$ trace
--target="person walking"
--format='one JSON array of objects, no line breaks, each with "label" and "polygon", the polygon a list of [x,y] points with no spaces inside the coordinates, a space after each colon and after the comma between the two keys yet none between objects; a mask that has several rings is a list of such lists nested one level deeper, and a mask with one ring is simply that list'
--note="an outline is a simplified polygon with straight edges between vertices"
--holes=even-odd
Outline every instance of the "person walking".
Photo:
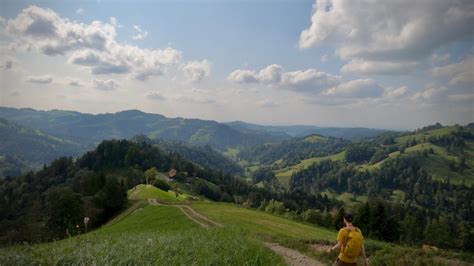
[{"label": "person walking", "polygon": [[364,243],[364,239],[361,230],[358,228],[353,226],[353,215],[350,213],[345,213],[343,217],[343,222],[345,226],[339,230],[337,238],[337,244],[327,250],[328,253],[333,251],[339,249],[339,254],[336,261],[336,265],[341,266],[356,266],[359,256],[362,255],[364,261],[364,265],[367,266],[368,262],[365,251]]}]

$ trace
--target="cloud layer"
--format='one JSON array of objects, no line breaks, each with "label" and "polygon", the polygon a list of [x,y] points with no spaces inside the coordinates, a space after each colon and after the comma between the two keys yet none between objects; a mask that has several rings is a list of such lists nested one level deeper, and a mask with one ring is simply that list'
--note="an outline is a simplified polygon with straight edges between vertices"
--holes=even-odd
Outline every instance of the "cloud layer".
[{"label": "cloud layer", "polygon": [[252,84],[265,85],[276,88],[292,91],[297,93],[301,93],[310,99],[308,102],[320,104],[329,104],[333,105],[342,104],[348,104],[363,99],[384,97],[394,99],[403,95],[409,90],[405,87],[394,90],[386,89],[378,84],[374,79],[357,79],[348,81],[344,81],[341,76],[334,75],[313,69],[301,70],[286,72],[281,65],[272,64],[259,71],[244,69],[239,69],[234,71],[229,74],[228,79],[233,82],[243,84]]},{"label": "cloud layer", "polygon": [[348,0],[319,0],[315,3],[310,27],[302,31],[299,40],[299,46],[304,49],[323,43],[335,46],[337,55],[344,60],[349,60],[348,64],[343,67],[343,71],[361,74],[404,74],[409,70],[420,66],[419,62],[432,54],[438,48],[456,41],[471,37],[474,33],[474,1],[464,0],[424,1],[401,0],[397,1],[371,0],[352,1]]},{"label": "cloud layer", "polygon": [[[30,6],[22,11],[16,18],[8,20],[6,29],[8,33],[27,45],[27,48],[33,48],[48,56],[63,55],[68,55],[70,63],[82,66],[90,69],[92,74],[98,75],[103,74],[129,74],[133,78],[144,81],[150,77],[162,75],[168,67],[180,61],[182,52],[171,48],[159,49],[145,49],[135,46],[117,42],[116,37],[116,28],[118,24],[115,18],[109,23],[94,21],[88,25],[63,18],[50,9],[46,9],[34,6]],[[146,31],[139,32],[143,38],[147,35]]]},{"label": "cloud layer", "polygon": [[248,84],[255,83],[265,85],[272,85],[291,90],[317,93],[321,90],[340,83],[341,77],[339,76],[333,75],[313,69],[301,70],[290,72],[285,72],[282,66],[273,64],[264,68],[258,72],[254,70],[246,70],[238,69],[229,74],[228,79],[233,82],[244,84]]}]

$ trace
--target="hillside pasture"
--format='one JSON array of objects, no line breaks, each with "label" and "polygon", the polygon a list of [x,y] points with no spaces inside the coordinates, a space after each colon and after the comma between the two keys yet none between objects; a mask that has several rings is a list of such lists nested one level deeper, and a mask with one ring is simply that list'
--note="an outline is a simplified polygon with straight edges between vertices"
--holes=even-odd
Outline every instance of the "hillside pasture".
[{"label": "hillside pasture", "polygon": [[345,156],[345,151],[342,151],[342,152],[335,154],[327,156],[317,157],[315,157],[303,160],[298,164],[288,167],[281,169],[275,171],[276,177],[282,186],[288,189],[289,185],[290,179],[293,173],[301,170],[306,168],[311,165],[315,163],[318,163],[325,160],[332,160],[339,161],[344,160]]},{"label": "hillside pasture", "polygon": [[4,265],[56,265],[61,264],[100,265],[190,265],[285,265],[283,259],[278,255],[272,252],[253,236],[232,228],[212,229],[207,230],[200,227],[185,216],[178,208],[167,206],[148,206],[135,210],[119,222],[90,233],[55,242],[35,245],[19,245],[0,249],[0,256]]}]

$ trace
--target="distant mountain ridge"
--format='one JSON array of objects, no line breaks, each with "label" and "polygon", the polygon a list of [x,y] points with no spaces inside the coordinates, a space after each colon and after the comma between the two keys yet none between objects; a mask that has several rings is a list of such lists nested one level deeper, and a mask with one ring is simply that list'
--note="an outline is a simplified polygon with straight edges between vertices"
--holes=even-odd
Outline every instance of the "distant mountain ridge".
[{"label": "distant mountain ridge", "polygon": [[306,135],[315,134],[352,140],[376,136],[387,131],[378,129],[358,128],[325,128],[314,126],[263,126],[238,121],[226,123],[221,123],[209,120],[178,118],[168,118],[159,114],[146,113],[139,110],[128,110],[115,113],[108,113],[95,115],[73,111],[56,110],[40,111],[29,108],[21,109],[4,107],[0,107],[0,117],[26,127],[41,130],[48,134],[72,140],[87,146],[92,147],[103,140],[115,138],[117,139],[130,138],[141,133],[152,138],[157,137],[166,140],[175,140],[198,145],[209,145],[213,148],[224,151],[230,148],[245,147],[283,141],[295,137],[301,137]]},{"label": "distant mountain ridge", "polygon": [[247,131],[240,131],[215,121],[179,118],[168,118],[158,114],[145,113],[138,110],[131,110],[119,112],[94,115],[70,111],[55,110],[47,111],[39,111],[32,109],[21,109],[0,107],[0,117],[28,127],[41,130],[47,133],[66,138],[88,145],[94,145],[105,139],[117,139],[130,138],[140,133],[152,137],[158,137],[165,140],[176,140],[199,145],[209,145],[215,149],[224,150],[231,147],[247,146],[279,141],[288,137],[284,136],[274,136],[265,132]]},{"label": "distant mountain ridge", "polygon": [[87,150],[84,146],[78,143],[72,141],[47,134],[38,129],[34,130],[0,118],[0,134],[1,138],[0,145],[0,170],[0,177],[10,175],[16,175],[24,170],[37,168],[56,159],[61,156],[76,156]]},{"label": "distant mountain ridge", "polygon": [[240,121],[233,121],[233,122],[224,123],[238,130],[246,130],[263,131],[276,136],[299,137],[315,134],[322,135],[328,137],[341,138],[349,140],[359,140],[370,137],[375,137],[391,130],[367,128],[361,127],[325,127],[306,125],[278,126],[266,126],[253,124]]}]

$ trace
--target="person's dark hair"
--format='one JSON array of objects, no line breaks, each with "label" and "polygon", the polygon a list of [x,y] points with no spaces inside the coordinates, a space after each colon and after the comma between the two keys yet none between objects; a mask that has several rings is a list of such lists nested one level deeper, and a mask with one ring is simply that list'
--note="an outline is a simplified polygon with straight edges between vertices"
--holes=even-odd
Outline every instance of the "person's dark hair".
[{"label": "person's dark hair", "polygon": [[351,213],[347,212],[344,214],[344,219],[348,222],[352,223],[353,219],[353,215]]}]

